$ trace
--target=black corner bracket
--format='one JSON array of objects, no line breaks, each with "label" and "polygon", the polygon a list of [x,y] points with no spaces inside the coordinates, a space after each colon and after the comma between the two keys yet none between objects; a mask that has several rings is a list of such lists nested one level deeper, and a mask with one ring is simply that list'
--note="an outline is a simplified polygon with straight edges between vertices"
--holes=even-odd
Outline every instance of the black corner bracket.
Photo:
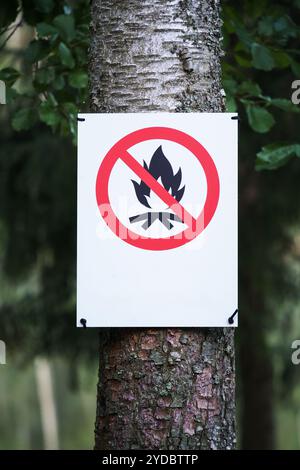
[{"label": "black corner bracket", "polygon": [[77,121],[81,122],[85,121],[85,118],[81,118],[77,117]]},{"label": "black corner bracket", "polygon": [[228,322],[229,324],[233,324],[234,322],[234,318],[237,314],[238,313],[238,309],[236,309],[232,315],[228,318]]},{"label": "black corner bracket", "polygon": [[232,116],[231,119],[234,120],[238,120],[240,123],[241,119],[239,116]]},{"label": "black corner bracket", "polygon": [[80,321],[80,323],[83,327],[84,328],[88,327],[87,326],[87,320],[83,318],[81,318]]}]

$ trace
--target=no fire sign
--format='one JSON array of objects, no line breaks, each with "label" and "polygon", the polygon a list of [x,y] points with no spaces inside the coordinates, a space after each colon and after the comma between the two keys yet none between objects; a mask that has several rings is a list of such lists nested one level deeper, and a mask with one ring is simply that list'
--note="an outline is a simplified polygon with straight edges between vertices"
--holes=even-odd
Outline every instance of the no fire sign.
[{"label": "no fire sign", "polygon": [[[78,323],[84,317],[87,326],[119,327],[134,326],[231,326],[227,320],[237,307],[237,116],[229,113],[198,113],[144,114],[84,114],[79,116],[78,131],[78,247],[77,270],[77,301]],[[235,317],[233,325],[238,325]]]}]

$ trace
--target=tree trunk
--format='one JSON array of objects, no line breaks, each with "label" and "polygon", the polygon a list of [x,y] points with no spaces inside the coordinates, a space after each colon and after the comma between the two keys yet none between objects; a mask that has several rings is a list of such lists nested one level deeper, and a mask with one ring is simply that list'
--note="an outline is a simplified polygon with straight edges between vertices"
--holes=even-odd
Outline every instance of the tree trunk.
[{"label": "tree trunk", "polygon": [[241,366],[242,394],[242,435],[241,444],[243,450],[271,450],[276,448],[275,439],[275,427],[273,411],[274,405],[273,374],[273,370],[263,332],[259,329],[259,325],[254,325],[245,318],[244,332],[241,336],[241,342],[239,347]]},{"label": "tree trunk", "polygon": [[56,408],[52,373],[49,361],[45,358],[35,358],[35,371],[37,384],[37,388],[40,407],[43,434],[44,444],[44,450],[59,450],[58,428]]},{"label": "tree trunk", "polygon": [[[266,277],[258,272],[261,266],[269,266],[270,248],[265,244],[270,242],[262,233],[271,229],[261,212],[266,213],[266,205],[262,188],[265,183],[258,172],[253,172],[253,163],[252,156],[258,142],[253,141],[251,149],[248,144],[246,148],[241,147],[242,159],[240,166],[240,194],[239,203],[241,218],[240,241],[239,248],[241,255],[241,270],[239,282],[240,292],[240,303],[243,307],[243,321],[239,330],[237,346],[239,360],[240,378],[241,414],[241,448],[246,450],[251,449],[276,449],[276,434],[274,414],[275,405],[273,375],[274,377],[272,354],[267,343],[267,332],[272,321],[272,316],[266,301]],[[253,240],[260,240],[259,250]],[[246,158],[250,151],[250,158]],[[249,141],[246,136],[245,142]]]},{"label": "tree trunk", "polygon": [[[243,295],[247,296],[244,300],[245,307],[244,314],[243,325],[240,330],[239,341],[239,359],[241,372],[242,392],[242,408],[241,412],[242,426],[241,447],[245,450],[251,449],[268,450],[276,448],[275,435],[274,410],[273,366],[266,342],[263,320],[267,314],[263,299],[263,295],[258,288],[256,290],[248,276],[242,276]],[[253,317],[253,312],[257,313]]]},{"label": "tree trunk", "polygon": [[[101,343],[96,425],[96,449],[232,449],[235,445],[235,386],[233,329],[171,329],[116,329],[100,334]],[[90,89],[91,111],[96,112],[180,112],[204,111],[219,112],[224,110],[221,85],[220,58],[220,25],[218,0],[93,0],[91,14]]]}]

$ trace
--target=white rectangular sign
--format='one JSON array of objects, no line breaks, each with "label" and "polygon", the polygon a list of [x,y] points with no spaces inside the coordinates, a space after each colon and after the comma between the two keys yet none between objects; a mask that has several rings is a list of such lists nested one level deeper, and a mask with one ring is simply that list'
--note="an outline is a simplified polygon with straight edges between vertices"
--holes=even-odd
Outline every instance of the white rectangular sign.
[{"label": "white rectangular sign", "polygon": [[80,114],[78,125],[78,246],[77,269],[77,325],[82,326],[81,318],[86,320],[86,326],[117,327],[141,326],[166,327],[221,327],[237,325],[237,315],[231,323],[227,320],[237,310],[237,115],[229,113],[142,113],[138,114]]}]

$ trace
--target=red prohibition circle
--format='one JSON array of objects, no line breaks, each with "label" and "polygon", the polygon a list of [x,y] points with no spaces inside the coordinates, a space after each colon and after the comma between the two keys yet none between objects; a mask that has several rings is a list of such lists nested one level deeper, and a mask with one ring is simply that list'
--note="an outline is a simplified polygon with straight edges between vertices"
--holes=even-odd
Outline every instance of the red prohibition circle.
[{"label": "red prohibition circle", "polygon": [[[96,181],[96,198],[101,215],[108,226],[117,236],[126,242],[136,247],[148,250],[166,250],[176,248],[189,242],[198,236],[207,226],[210,222],[216,210],[218,204],[220,189],[219,178],[217,170],[213,160],[207,151],[199,142],[189,135],[181,131],[172,128],[162,127],[151,127],[138,130],[131,133],[120,139],[108,152],[104,158],[99,168]],[[114,213],[110,201],[108,191],[109,179],[113,168],[118,159],[133,146],[144,141],[155,139],[169,140],[181,145],[190,150],[200,163],[205,173],[207,184],[207,193],[205,203],[203,208],[197,219],[193,219],[193,222],[183,231],[168,238],[152,238],[140,235],[132,231],[125,227]]]}]

